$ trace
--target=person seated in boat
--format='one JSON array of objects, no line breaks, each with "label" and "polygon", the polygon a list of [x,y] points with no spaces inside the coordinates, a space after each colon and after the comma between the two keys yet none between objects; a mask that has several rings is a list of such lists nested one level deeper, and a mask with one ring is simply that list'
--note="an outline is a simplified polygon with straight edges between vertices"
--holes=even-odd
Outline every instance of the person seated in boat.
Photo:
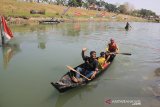
[{"label": "person seated in boat", "polygon": [[113,38],[112,39],[111,37],[110,42],[108,45],[108,50],[106,50],[110,53],[117,53],[119,50],[118,46]]},{"label": "person seated in boat", "polygon": [[[82,51],[82,58],[85,62],[82,66],[77,68],[76,70],[80,73],[88,78],[89,78],[93,79],[97,73],[98,71],[98,61],[96,56],[96,52],[95,51],[91,51],[90,53],[90,57],[85,55],[85,53],[87,49],[85,48],[83,48]],[[82,77],[80,80],[80,76],[77,72],[76,75],[77,76],[72,78],[72,80],[75,82],[81,82],[82,81]]]},{"label": "person seated in boat", "polygon": [[106,60],[106,53],[105,52],[101,52],[100,55],[100,57],[98,59],[98,67],[99,69],[103,69],[107,67],[110,62],[107,62],[108,58],[109,60],[108,56]]},{"label": "person seated in boat", "polygon": [[108,59],[111,60],[116,54],[117,52],[118,54],[119,50],[118,46],[113,38],[110,39],[110,43],[109,43],[107,48],[106,49],[106,54],[109,54],[110,58]]}]

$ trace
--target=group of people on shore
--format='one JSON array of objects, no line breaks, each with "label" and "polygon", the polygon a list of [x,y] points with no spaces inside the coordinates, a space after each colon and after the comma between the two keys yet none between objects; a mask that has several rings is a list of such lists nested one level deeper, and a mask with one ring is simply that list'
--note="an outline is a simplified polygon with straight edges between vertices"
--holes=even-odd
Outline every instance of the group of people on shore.
[{"label": "group of people on shore", "polygon": [[82,51],[81,56],[82,54],[82,59],[83,59],[85,63],[80,67],[77,67],[76,71],[80,73],[77,73],[76,72],[75,76],[72,76],[72,80],[77,83],[87,80],[85,78],[81,78],[81,75],[79,74],[81,74],[88,78],[93,79],[100,70],[106,68],[110,63],[114,57],[117,52],[118,54],[119,49],[115,41],[114,42],[114,38],[113,40],[111,37],[110,42],[107,47],[106,50],[106,52],[102,52],[100,53],[100,57],[97,57],[96,55],[96,51],[92,51],[90,52],[90,56],[86,56],[85,53],[87,49],[88,48],[83,48]]}]

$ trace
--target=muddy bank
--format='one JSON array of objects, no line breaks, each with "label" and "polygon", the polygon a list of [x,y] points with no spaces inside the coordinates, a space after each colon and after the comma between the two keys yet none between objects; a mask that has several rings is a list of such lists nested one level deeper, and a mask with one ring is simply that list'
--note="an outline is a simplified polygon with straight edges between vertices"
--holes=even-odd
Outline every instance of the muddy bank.
[{"label": "muddy bank", "polygon": [[69,18],[56,18],[46,17],[48,18],[44,17],[29,17],[31,18],[27,17],[6,17],[7,21],[11,24],[39,24],[39,21],[46,20],[56,20],[62,22],[114,22],[112,21],[120,22],[124,22],[128,21],[133,22],[143,22],[148,20],[140,19],[142,20],[132,19],[127,19],[123,18],[125,19],[113,18],[96,18],[92,17],[88,18],[75,17]]}]

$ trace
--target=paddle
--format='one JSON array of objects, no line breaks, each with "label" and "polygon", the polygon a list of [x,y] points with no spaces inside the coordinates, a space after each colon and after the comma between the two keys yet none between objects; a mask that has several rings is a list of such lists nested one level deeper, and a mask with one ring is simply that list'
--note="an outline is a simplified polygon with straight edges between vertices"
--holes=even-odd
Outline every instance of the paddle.
[{"label": "paddle", "polygon": [[[113,52],[109,52],[109,54],[116,54],[129,55],[133,55],[130,53],[123,53]],[[108,52],[108,48],[106,48],[106,52]]]},{"label": "paddle", "polygon": [[130,53],[115,53],[117,54],[128,55],[133,55]]},{"label": "paddle", "polygon": [[80,73],[70,66],[66,66],[69,70],[73,71],[79,74],[86,79],[90,81],[91,79],[88,78]]},{"label": "paddle", "polygon": [[108,54],[117,54],[128,55],[133,55],[130,53],[120,53],[112,52]]}]

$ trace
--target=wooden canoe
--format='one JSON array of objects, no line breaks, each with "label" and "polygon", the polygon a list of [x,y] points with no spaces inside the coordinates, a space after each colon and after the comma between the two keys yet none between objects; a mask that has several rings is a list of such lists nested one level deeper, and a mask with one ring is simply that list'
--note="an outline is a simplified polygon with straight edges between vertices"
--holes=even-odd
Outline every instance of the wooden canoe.
[{"label": "wooden canoe", "polygon": [[[116,56],[111,57],[111,59],[109,59],[110,63],[111,64],[107,64],[109,65],[107,66],[103,69],[98,72],[95,77],[96,78],[94,78],[90,81],[84,81],[80,83],[76,83],[73,81],[72,81],[71,77],[72,77],[74,72],[73,71],[69,71],[63,76],[62,77],[60,80],[54,83],[55,82],[51,82],[52,86],[56,88],[60,93],[62,93],[74,88],[86,85],[90,82],[98,77],[108,69],[106,68],[110,68],[109,67],[112,63],[115,57]],[[80,67],[85,63],[81,64],[78,66],[73,69],[76,69],[78,67]]]}]

